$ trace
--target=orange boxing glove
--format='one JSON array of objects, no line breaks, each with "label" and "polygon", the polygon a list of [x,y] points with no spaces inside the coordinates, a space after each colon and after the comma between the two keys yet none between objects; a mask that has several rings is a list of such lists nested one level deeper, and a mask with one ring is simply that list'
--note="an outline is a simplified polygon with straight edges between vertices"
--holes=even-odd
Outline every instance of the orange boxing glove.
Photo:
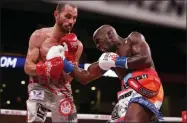
[{"label": "orange boxing glove", "polygon": [[42,76],[51,77],[53,79],[59,80],[61,76],[62,72],[64,68],[64,66],[63,61],[61,57],[57,57],[53,58],[49,60],[45,61],[47,62],[41,63],[41,62],[36,65],[36,72],[37,74]]},{"label": "orange boxing glove", "polygon": [[66,59],[72,62],[73,64],[75,61],[75,55],[78,49],[78,43],[77,36],[73,33],[69,33],[71,34],[68,34],[62,38],[60,43],[62,44],[60,45],[66,45],[63,47],[67,47],[67,49],[65,51],[65,55]]}]

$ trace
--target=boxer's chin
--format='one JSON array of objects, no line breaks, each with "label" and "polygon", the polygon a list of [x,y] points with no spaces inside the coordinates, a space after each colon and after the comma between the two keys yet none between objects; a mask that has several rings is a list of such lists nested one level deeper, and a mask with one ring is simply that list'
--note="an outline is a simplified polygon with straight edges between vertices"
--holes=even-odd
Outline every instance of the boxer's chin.
[{"label": "boxer's chin", "polygon": [[65,27],[65,29],[66,33],[70,33],[72,29],[71,27]]},{"label": "boxer's chin", "polygon": [[61,28],[62,32],[66,33],[70,33],[71,31],[71,29],[69,28],[63,27]]}]

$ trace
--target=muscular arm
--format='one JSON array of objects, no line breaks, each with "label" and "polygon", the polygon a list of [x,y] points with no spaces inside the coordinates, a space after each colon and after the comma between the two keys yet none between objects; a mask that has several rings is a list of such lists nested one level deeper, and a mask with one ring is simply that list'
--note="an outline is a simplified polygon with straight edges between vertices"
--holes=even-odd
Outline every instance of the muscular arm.
[{"label": "muscular arm", "polygon": [[38,62],[39,56],[39,49],[40,43],[42,39],[41,37],[42,37],[39,31],[35,31],[31,36],[29,42],[28,52],[27,54],[25,63],[24,68],[25,73],[29,75],[35,76],[37,75],[36,72],[36,63]]},{"label": "muscular arm", "polygon": [[83,51],[83,46],[82,42],[78,41],[78,49],[76,53],[76,57],[75,58],[77,66],[79,63],[79,61]]},{"label": "muscular arm", "polygon": [[137,69],[150,68],[151,66],[151,60],[152,62],[150,50],[148,44],[147,44],[143,35],[137,32],[133,32],[126,38],[131,42],[132,50],[132,56],[128,58],[127,63],[128,69]]},{"label": "muscular arm", "polygon": [[88,67],[88,70],[86,70],[82,69],[77,66],[76,65],[73,71],[70,75],[74,77],[74,79],[75,79],[81,83],[82,84],[86,84],[91,81],[96,79],[102,76],[106,71],[104,71],[101,69],[100,68],[97,62],[93,63]]},{"label": "muscular arm", "polygon": [[85,70],[78,67],[80,57],[81,57],[83,50],[83,46],[81,42],[79,40],[78,42],[78,50],[77,50],[75,59],[77,64],[76,64],[74,69],[72,73],[70,74],[74,79],[78,81],[82,84],[87,84],[87,83],[100,77],[106,72],[102,70],[101,70],[98,64],[99,63],[94,63],[89,66],[88,69],[89,70]]}]

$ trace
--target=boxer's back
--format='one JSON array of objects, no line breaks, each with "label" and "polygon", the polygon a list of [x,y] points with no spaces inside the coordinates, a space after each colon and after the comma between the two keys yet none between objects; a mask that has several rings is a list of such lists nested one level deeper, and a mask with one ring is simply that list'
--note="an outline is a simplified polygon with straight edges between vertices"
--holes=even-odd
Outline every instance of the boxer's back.
[{"label": "boxer's back", "polygon": [[[153,61],[151,56],[151,52],[149,46],[146,41],[142,40],[129,40],[129,38],[124,39],[118,46],[117,44],[117,48],[116,53],[120,56],[124,56],[129,57],[134,56],[135,52],[134,54],[135,51],[140,49],[144,51],[142,52],[148,52],[149,56],[149,58],[151,61],[151,67],[148,67],[154,69],[155,69]],[[124,75],[125,76],[130,72],[135,71],[135,69],[130,71],[131,70],[129,70],[122,68],[115,68],[115,71],[119,78],[122,79],[123,79]],[[133,49],[134,44],[135,45],[137,45],[136,48],[137,49]]]},{"label": "boxer's back", "polygon": [[[128,66],[132,69],[116,68],[115,67],[115,71],[121,81],[121,91],[118,92],[118,102],[112,113],[112,118],[111,122],[121,122],[119,121],[128,122],[132,122],[131,118],[135,122],[146,122],[151,120],[153,116],[157,118],[157,119],[161,119],[162,117],[160,114],[159,110],[162,104],[162,103],[164,96],[163,87],[162,87],[160,79],[155,69],[151,54],[151,52],[149,46],[145,40],[143,36],[136,32],[133,32],[133,35],[136,35],[136,37],[130,37],[131,35],[122,41],[117,45],[117,49],[116,53],[120,56],[124,56],[128,57]],[[118,107],[122,108],[118,110],[117,109],[117,114],[115,110],[117,106]],[[139,84],[143,87],[142,88],[138,88],[138,84]],[[148,112],[144,112],[144,107],[146,107],[147,111]],[[146,63],[148,59],[150,64],[146,65]],[[152,93],[148,92],[150,91],[144,91],[147,89],[154,93]],[[150,108],[150,104],[153,107],[155,108]],[[144,59],[144,56],[148,57]],[[133,83],[137,81],[137,84]],[[121,110],[124,109],[126,110]]]}]

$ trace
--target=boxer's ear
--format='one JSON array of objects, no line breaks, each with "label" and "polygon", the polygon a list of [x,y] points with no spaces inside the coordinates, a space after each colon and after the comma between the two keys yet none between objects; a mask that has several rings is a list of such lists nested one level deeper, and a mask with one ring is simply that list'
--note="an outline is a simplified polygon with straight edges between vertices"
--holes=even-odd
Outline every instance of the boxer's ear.
[{"label": "boxer's ear", "polygon": [[58,18],[58,11],[55,10],[54,13],[54,17],[57,18]]}]

